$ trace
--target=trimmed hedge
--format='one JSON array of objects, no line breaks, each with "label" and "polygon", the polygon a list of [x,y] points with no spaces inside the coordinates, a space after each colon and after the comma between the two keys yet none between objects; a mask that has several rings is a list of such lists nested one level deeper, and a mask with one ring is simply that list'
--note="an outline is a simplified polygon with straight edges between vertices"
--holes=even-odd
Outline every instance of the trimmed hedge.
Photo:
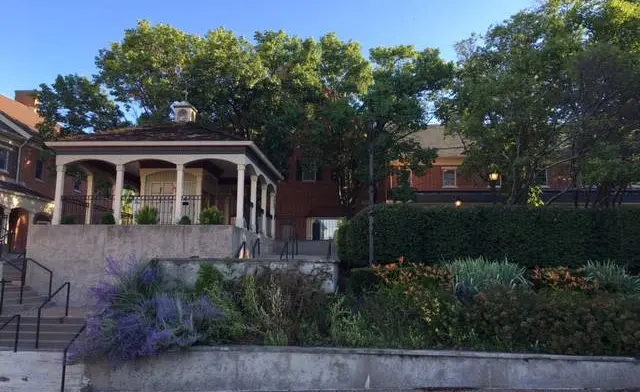
[{"label": "trimmed hedge", "polygon": [[[388,263],[396,260],[403,255],[413,262],[431,264],[460,257],[484,257],[497,260],[507,258],[511,261],[530,268],[537,266],[544,267],[565,266],[570,268],[582,265],[588,260],[615,260],[626,266],[633,272],[640,272],[640,208],[626,207],[607,209],[572,209],[511,207],[439,208],[427,208],[410,204],[377,205],[374,230],[376,263]],[[350,267],[365,267],[368,262],[368,215],[364,211],[339,228],[337,239],[339,256]]]}]

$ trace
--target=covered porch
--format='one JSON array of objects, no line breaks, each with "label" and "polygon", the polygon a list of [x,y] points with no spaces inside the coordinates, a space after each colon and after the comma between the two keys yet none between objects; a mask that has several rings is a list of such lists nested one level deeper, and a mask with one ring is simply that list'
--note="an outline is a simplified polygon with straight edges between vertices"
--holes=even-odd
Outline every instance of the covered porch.
[{"label": "covered porch", "polygon": [[[52,223],[98,224],[105,223],[104,216],[112,214],[116,225],[136,225],[135,215],[144,207],[151,207],[157,210],[158,224],[200,223],[200,212],[214,206],[223,214],[222,224],[232,225],[269,236],[275,235],[277,183],[283,178],[254,143],[226,134],[203,128],[194,123],[179,123],[153,128],[139,128],[113,133],[89,135],[48,143],[56,152],[57,177]],[[64,194],[63,187],[65,175],[70,170],[79,174],[79,181],[86,181],[87,194]]]}]

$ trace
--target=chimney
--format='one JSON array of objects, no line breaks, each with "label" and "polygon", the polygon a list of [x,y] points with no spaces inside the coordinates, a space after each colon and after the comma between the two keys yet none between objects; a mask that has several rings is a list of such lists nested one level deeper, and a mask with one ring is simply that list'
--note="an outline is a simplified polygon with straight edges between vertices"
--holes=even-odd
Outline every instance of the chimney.
[{"label": "chimney", "polygon": [[38,103],[37,94],[37,90],[15,90],[15,100],[23,104],[24,105],[34,109],[35,110]]},{"label": "chimney", "polygon": [[172,107],[174,114],[174,121],[180,123],[195,122],[197,112],[196,108],[189,103],[185,101],[180,101],[182,102],[177,102],[172,105]]}]

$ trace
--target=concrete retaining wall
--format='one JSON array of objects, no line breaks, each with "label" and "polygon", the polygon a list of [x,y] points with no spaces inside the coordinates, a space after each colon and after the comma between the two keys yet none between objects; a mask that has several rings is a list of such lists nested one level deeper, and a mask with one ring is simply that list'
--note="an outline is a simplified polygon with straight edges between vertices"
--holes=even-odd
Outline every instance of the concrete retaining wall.
[{"label": "concrete retaining wall", "polygon": [[161,259],[161,266],[166,275],[168,288],[174,287],[179,284],[183,284],[190,288],[195,288],[198,272],[201,264],[205,263],[213,265],[224,274],[229,277],[238,277],[250,274],[254,274],[261,269],[270,269],[274,270],[287,268],[296,270],[304,274],[317,277],[320,281],[321,288],[327,292],[335,292],[338,281],[338,262],[321,260],[313,261],[286,261],[264,260],[258,258],[254,260],[228,260],[196,259],[189,260],[179,259]]},{"label": "concrete retaining wall", "polygon": [[586,357],[465,352],[304,348],[241,346],[224,347],[200,347],[188,352],[164,354],[157,358],[127,363],[115,370],[106,362],[86,363],[86,375],[95,391],[152,391],[156,392],[183,391],[277,390],[331,390],[364,388],[367,383],[370,389],[472,388],[534,389],[589,388],[617,389],[638,387],[640,383],[640,362],[630,358]]},{"label": "concrete retaining wall", "polygon": [[[258,235],[236,227],[227,225],[136,225],[128,226],[106,225],[31,225],[29,229],[27,256],[34,259],[53,270],[54,275],[53,290],[68,280],[72,283],[71,292],[71,306],[90,306],[90,300],[86,294],[88,289],[104,276],[105,258],[109,256],[118,259],[126,260],[133,257],[144,260],[155,258],[187,258],[191,257],[210,258],[228,258],[233,256],[242,240],[252,245]],[[48,275],[38,268],[28,268],[27,283],[41,294],[45,294],[48,286]],[[268,250],[272,248],[272,240],[261,236],[262,249]],[[60,296],[58,301],[64,301],[64,296]]]},{"label": "concrete retaining wall", "polygon": [[[47,392],[60,391],[62,366],[62,354],[58,352],[48,352],[44,351],[34,352],[22,352],[15,353],[8,351],[0,351],[0,392],[33,392],[38,391]],[[87,381],[84,377],[84,364],[76,364],[67,367],[65,387],[65,392],[79,392],[87,390]]]}]

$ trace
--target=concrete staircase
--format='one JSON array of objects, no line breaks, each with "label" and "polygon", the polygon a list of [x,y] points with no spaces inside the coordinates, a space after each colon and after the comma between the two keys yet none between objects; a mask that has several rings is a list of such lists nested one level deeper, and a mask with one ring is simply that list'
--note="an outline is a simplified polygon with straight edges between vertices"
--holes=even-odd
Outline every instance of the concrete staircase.
[{"label": "concrete staircase", "polygon": [[[18,350],[35,350],[37,323],[37,309],[47,298],[39,294],[28,286],[24,287],[22,304],[20,304],[20,295],[21,273],[18,268],[23,268],[22,263],[14,259],[10,260],[3,266],[1,279],[6,281],[5,286],[2,312],[0,316],[0,327],[14,315],[21,314]],[[64,308],[57,308],[53,303],[45,307],[42,312],[39,341],[39,350],[49,350],[62,351],[84,323],[84,317],[65,317]],[[15,319],[0,331],[0,350],[12,350],[14,346],[15,334]],[[14,268],[9,263],[18,267]]]}]

